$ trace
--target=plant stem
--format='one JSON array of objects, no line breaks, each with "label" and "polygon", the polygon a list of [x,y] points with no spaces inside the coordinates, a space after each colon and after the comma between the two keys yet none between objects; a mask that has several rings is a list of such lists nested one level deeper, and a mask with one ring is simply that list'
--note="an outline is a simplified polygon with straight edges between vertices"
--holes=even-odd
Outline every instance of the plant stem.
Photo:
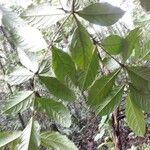
[{"label": "plant stem", "polygon": [[113,137],[113,141],[115,149],[116,150],[122,150],[122,144],[120,136],[120,129],[118,115],[119,117],[119,107],[117,110],[113,112],[112,117],[112,123]]}]

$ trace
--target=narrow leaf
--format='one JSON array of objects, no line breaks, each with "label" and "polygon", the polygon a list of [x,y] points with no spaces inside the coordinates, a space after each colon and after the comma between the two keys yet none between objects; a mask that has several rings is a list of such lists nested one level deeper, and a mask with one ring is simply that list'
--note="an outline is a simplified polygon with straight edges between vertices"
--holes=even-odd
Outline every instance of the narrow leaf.
[{"label": "narrow leaf", "polygon": [[85,70],[88,66],[91,60],[92,53],[93,49],[93,45],[91,40],[90,39],[89,35],[85,28],[83,27],[79,21],[77,21],[77,27],[74,33],[72,38],[70,52],[71,50],[71,55],[78,69]]},{"label": "narrow leaf", "polygon": [[118,21],[124,14],[124,11],[117,7],[111,5],[107,3],[95,3],[93,4],[92,4],[88,6],[82,10],[78,12],[77,12],[79,16],[80,16],[87,20],[91,23],[103,26],[108,26],[112,25]]},{"label": "narrow leaf", "polygon": [[63,84],[55,78],[53,77],[40,76],[40,80],[44,83],[50,92],[52,94],[56,97],[61,99],[63,100],[70,101],[75,100],[76,97],[73,91],[69,89],[66,85]]},{"label": "narrow leaf", "polygon": [[129,96],[128,95],[127,101],[125,113],[126,115],[127,122],[129,126],[133,131],[134,133],[135,131],[136,135],[140,136],[144,136],[145,132],[145,128],[146,128],[145,124],[144,115],[140,108],[135,104],[134,103],[132,100],[133,99]]},{"label": "narrow leaf", "polygon": [[23,131],[21,137],[21,142],[19,146],[18,150],[38,150],[38,148],[40,145],[40,134],[39,132],[40,128],[38,122],[34,121],[33,118],[31,118],[28,124],[24,130]]},{"label": "narrow leaf", "polygon": [[77,148],[74,144],[74,143],[69,140],[65,135],[61,135],[60,133],[56,132],[45,132],[41,134],[41,145],[42,145],[47,148],[50,148],[58,150],[77,150]]},{"label": "narrow leaf", "polygon": [[70,127],[71,123],[71,116],[69,111],[62,103],[58,102],[55,101],[51,99],[41,98],[36,98],[35,102],[36,102],[35,106],[37,105],[38,110],[41,111],[45,112],[48,116],[48,117],[52,119],[57,123],[65,127]]}]

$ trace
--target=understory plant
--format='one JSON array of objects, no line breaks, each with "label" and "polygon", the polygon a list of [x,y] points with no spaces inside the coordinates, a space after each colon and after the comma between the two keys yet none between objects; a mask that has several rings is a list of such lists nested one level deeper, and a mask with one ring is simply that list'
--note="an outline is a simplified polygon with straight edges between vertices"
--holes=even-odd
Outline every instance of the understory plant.
[{"label": "understory plant", "polygon": [[[9,115],[18,115],[21,123],[22,127],[17,130],[11,131],[0,131],[0,149],[19,150],[34,150],[43,149],[70,150],[75,150],[79,149],[67,135],[59,132],[46,129],[42,129],[38,119],[39,114],[45,116],[56,124],[68,129],[73,127],[75,115],[69,106],[76,102],[80,104],[80,94],[84,103],[82,107],[92,112],[94,115],[93,119],[96,118],[100,119],[105,116],[110,122],[113,143],[113,147],[117,150],[122,150],[121,131],[121,120],[138,136],[144,136],[147,130],[146,116],[150,111],[150,68],[148,62],[149,58],[149,42],[145,42],[142,38],[142,26],[136,27],[122,36],[118,34],[110,34],[102,39],[96,28],[111,26],[119,21],[123,17],[126,12],[119,8],[106,3],[94,2],[84,5],[78,1],[72,0],[67,3],[65,8],[61,2],[59,5],[50,4],[50,2],[33,5],[20,11],[13,9],[9,9],[2,5],[0,6],[1,18],[1,26],[2,36],[10,45],[17,55],[17,63],[11,71],[5,71],[5,66],[0,62],[3,75],[3,81],[8,87],[10,95],[6,101],[3,109],[3,113]],[[27,110],[30,112],[28,122],[25,122],[22,113]],[[94,34],[90,33],[89,29],[94,30]],[[25,88],[20,88],[25,84]]]}]

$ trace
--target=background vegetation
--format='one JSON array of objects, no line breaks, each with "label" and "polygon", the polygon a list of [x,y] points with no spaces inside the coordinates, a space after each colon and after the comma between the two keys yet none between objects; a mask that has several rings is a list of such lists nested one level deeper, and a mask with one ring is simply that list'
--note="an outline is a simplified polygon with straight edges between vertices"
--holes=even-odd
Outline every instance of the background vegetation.
[{"label": "background vegetation", "polygon": [[120,8],[101,1],[95,0],[54,0],[50,1],[38,0],[16,0],[10,1],[4,0],[0,2],[0,51],[0,104],[1,109],[0,120],[0,150],[49,150],[53,149],[60,150],[102,150],[113,149],[117,150],[136,149],[150,150],[149,142],[150,138],[149,120],[150,104],[150,69],[149,62],[150,56],[149,43],[149,10],[150,3],[148,0],[130,1],[120,1]]}]

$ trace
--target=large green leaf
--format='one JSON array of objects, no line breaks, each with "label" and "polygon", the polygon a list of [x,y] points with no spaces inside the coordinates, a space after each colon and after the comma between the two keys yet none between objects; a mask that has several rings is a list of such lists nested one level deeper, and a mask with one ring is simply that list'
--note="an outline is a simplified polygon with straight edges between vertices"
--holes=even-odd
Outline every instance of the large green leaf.
[{"label": "large green leaf", "polygon": [[81,85],[80,86],[82,90],[86,90],[92,83],[94,81],[99,69],[99,62],[98,57],[96,51],[94,51],[92,56],[91,61],[89,65],[85,71],[82,71],[84,72],[80,75],[79,79],[80,77],[79,81]]},{"label": "large green leaf", "polygon": [[21,142],[19,146],[18,150],[38,150],[38,148],[40,145],[40,128],[38,122],[34,121],[33,117],[32,117],[29,122],[25,129],[24,129],[20,138],[21,138]]},{"label": "large green leaf", "polygon": [[89,35],[86,30],[81,24],[78,20],[77,22],[77,27],[74,33],[72,38],[70,52],[71,50],[71,55],[74,61],[78,68],[79,69],[83,70],[83,69],[85,70],[88,66],[91,60],[92,53],[93,49],[93,45],[91,40],[90,39]]},{"label": "large green leaf", "polygon": [[107,98],[103,99],[100,101],[99,100],[99,105],[97,107],[97,114],[99,114],[101,116],[109,115],[113,110],[115,110],[120,103],[121,102],[121,98],[123,94],[124,85],[123,87],[114,89],[109,95]]},{"label": "large green leaf", "polygon": [[50,92],[52,94],[56,97],[61,99],[63,100],[70,101],[75,100],[76,97],[73,91],[71,90],[66,86],[56,79],[57,78],[52,77],[40,76],[40,80],[44,83]]},{"label": "large green leaf", "polygon": [[16,68],[13,72],[8,75],[7,82],[11,85],[18,85],[29,80],[30,79],[34,76],[34,73],[23,67],[20,67]]},{"label": "large green leaf", "polygon": [[135,28],[135,29],[130,31],[128,35],[127,35],[125,39],[126,43],[126,44],[122,52],[122,54],[124,61],[128,59],[132,53],[135,47],[138,43],[139,42],[140,34],[141,33],[140,28]]},{"label": "large green leaf", "polygon": [[12,95],[6,102],[4,110],[5,113],[12,113],[10,114],[21,112],[25,110],[31,105],[32,101],[32,99],[33,91],[22,91],[18,92]]},{"label": "large green leaf", "polygon": [[78,12],[77,12],[79,16],[80,16],[87,20],[91,23],[96,24],[103,26],[109,26],[115,23],[124,15],[124,11],[117,7],[115,7],[107,3],[95,3],[93,4],[92,4],[88,6],[82,10]]},{"label": "large green leaf", "polygon": [[8,144],[9,144],[14,141],[20,137],[21,133],[20,131],[15,131],[13,132],[0,132],[0,148],[1,148],[7,145]]},{"label": "large green leaf", "polygon": [[51,6],[51,4],[49,3],[42,3],[37,6],[33,6],[26,10],[25,11],[21,16],[27,20],[27,21],[30,25],[40,29],[46,28],[51,26],[58,22],[59,20],[63,19],[66,15],[66,13],[61,9],[57,6]]},{"label": "large green leaf", "polygon": [[88,104],[92,106],[98,106],[101,101],[103,101],[103,99],[107,97],[111,90],[114,84],[115,78],[117,77],[118,71],[113,73],[112,73],[106,76],[106,75],[103,76],[99,79],[95,81],[93,85],[90,89],[88,95]]},{"label": "large green leaf", "polygon": [[127,67],[127,70],[132,83],[138,88],[136,89],[148,91],[150,90],[150,69],[149,67],[137,66],[135,67]]},{"label": "large green leaf", "polygon": [[68,78],[70,79],[75,83],[76,81],[76,77],[75,79],[76,73],[76,71],[74,62],[73,62],[71,57],[68,54],[57,48],[54,48],[53,46],[52,51],[52,65],[56,76],[60,81],[65,82],[66,82],[67,77]]},{"label": "large green leaf", "polygon": [[62,103],[58,102],[55,101],[51,99],[41,98],[36,98],[35,103],[36,101],[36,105],[35,106],[37,105],[39,111],[41,111],[45,112],[48,116],[49,117],[55,121],[57,121],[55,122],[65,127],[70,127],[71,123],[71,116],[69,111]]},{"label": "large green leaf", "polygon": [[[19,17],[19,15],[14,12],[10,11],[10,10],[5,8],[2,6],[0,6],[0,10],[1,10],[3,15],[2,20],[3,25],[8,29],[11,34],[11,36],[9,37],[17,47],[18,48],[22,49],[22,50],[37,51],[47,48],[47,46],[46,42],[43,37],[43,36],[40,31],[34,28],[29,26],[24,20]],[[29,34],[26,33],[30,33],[30,37]]]},{"label": "large green leaf", "polygon": [[127,101],[125,113],[126,115],[127,122],[129,126],[133,131],[134,132],[137,134],[135,135],[142,136],[145,134],[145,126],[146,128],[145,124],[144,115],[141,109],[135,104],[130,96],[128,96]]},{"label": "large green leaf", "polygon": [[77,148],[74,144],[74,143],[69,140],[65,135],[61,135],[60,133],[56,132],[45,132],[41,134],[41,145],[42,145],[47,148],[51,148],[55,150],[77,150]]},{"label": "large green leaf", "polygon": [[137,90],[134,86],[130,84],[130,92],[132,100],[137,105],[146,112],[150,113],[150,92],[146,92],[139,90]]},{"label": "large green leaf", "polygon": [[103,40],[102,44],[106,51],[107,51],[111,54],[113,55],[117,55],[117,54],[121,53],[124,48],[125,40],[121,37],[117,35],[111,35],[109,36]]}]

